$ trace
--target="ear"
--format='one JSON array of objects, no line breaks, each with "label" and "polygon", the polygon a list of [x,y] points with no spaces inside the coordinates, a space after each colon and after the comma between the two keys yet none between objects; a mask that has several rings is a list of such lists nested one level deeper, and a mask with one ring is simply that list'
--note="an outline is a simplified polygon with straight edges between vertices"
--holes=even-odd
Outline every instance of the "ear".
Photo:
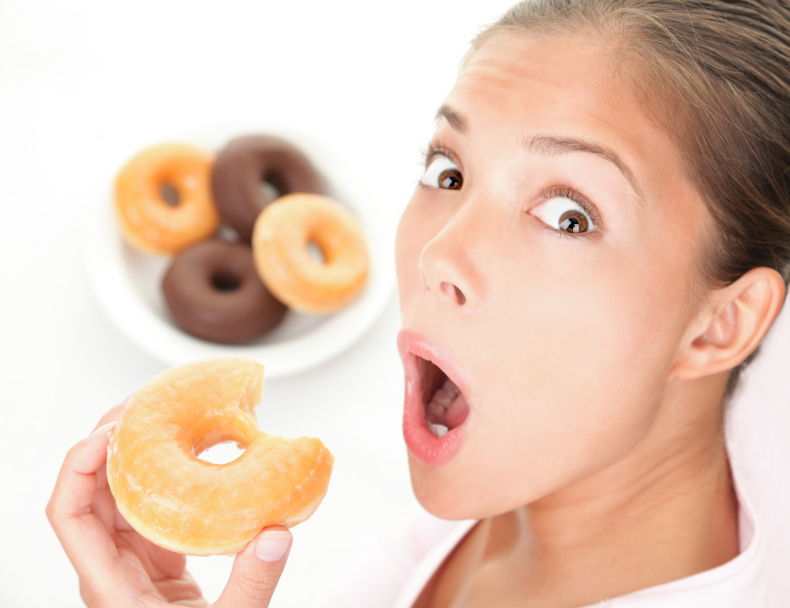
[{"label": "ear", "polygon": [[708,299],[708,305],[701,308],[699,314],[691,325],[683,346],[673,366],[671,377],[682,380],[695,379],[732,369],[741,363],[757,348],[778,314],[784,301],[786,287],[782,278],[775,270],[761,267],[751,270],[729,286],[712,292]]}]

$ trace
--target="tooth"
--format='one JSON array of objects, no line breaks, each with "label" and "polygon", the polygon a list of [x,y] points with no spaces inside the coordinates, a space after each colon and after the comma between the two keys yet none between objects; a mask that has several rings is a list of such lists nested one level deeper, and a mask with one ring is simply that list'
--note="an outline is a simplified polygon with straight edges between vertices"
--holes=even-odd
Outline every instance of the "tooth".
[{"label": "tooth", "polygon": [[449,431],[448,427],[444,425],[440,424],[430,424],[429,426],[431,431],[436,437],[441,438]]}]

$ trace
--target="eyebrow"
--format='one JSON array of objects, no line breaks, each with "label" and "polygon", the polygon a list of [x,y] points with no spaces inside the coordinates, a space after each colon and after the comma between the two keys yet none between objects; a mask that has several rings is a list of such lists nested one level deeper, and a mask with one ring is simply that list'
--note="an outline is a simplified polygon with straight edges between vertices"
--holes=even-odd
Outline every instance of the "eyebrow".
[{"label": "eyebrow", "polygon": [[529,153],[545,156],[559,156],[577,152],[592,153],[615,165],[631,186],[641,202],[644,198],[643,193],[636,180],[633,173],[629,167],[615,151],[599,143],[577,139],[542,135],[538,135],[521,141],[521,147]]},{"label": "eyebrow", "polygon": [[[528,153],[546,156],[559,156],[577,152],[590,153],[600,157],[615,165],[637,195],[639,202],[644,202],[643,192],[636,180],[633,172],[614,150],[598,143],[579,139],[541,135],[536,135],[528,139],[524,138],[521,142],[521,147]],[[468,131],[468,122],[448,105],[442,105],[437,112],[436,119],[444,117],[453,129],[463,134]]]},{"label": "eyebrow", "polygon": [[442,105],[437,112],[436,119],[437,121],[440,117],[444,117],[453,128],[463,134],[467,133],[467,121],[463,118],[447,105]]}]

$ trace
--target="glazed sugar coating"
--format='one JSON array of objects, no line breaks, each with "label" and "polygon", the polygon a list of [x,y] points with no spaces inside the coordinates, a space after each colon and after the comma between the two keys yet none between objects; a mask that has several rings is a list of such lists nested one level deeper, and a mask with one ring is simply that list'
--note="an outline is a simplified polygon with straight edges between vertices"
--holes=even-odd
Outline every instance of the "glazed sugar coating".
[{"label": "glazed sugar coating", "polygon": [[[264,527],[277,524],[291,527],[309,518],[326,493],[334,459],[319,439],[305,437],[287,439],[267,434],[257,428],[253,409],[261,399],[264,379],[263,366],[251,359],[227,356],[195,361],[165,371],[137,390],[122,413],[108,450],[107,479],[121,513],[139,533],[157,545],[176,552],[193,555],[230,554],[239,552]],[[222,466],[197,459],[204,448],[229,439],[247,448],[239,458]]]},{"label": "glazed sugar coating", "polygon": [[[170,143],[152,146],[140,152],[123,167],[116,178],[114,203],[119,226],[125,239],[129,244],[142,251],[155,254],[172,254],[213,234],[219,226],[220,218],[215,206],[210,184],[211,170],[214,162],[212,154],[189,144]],[[169,204],[162,194],[162,187],[169,187],[178,193],[178,200],[176,205]]]},{"label": "glazed sugar coating", "polygon": [[[360,223],[350,211],[331,198],[315,194],[297,193],[282,197],[265,208],[256,221],[252,241],[255,265],[262,279],[274,296],[296,311],[312,314],[325,314],[337,311],[351,303],[361,293],[368,275],[369,261],[363,231]],[[307,248],[311,242],[317,245],[325,259],[323,264],[312,259]]]}]

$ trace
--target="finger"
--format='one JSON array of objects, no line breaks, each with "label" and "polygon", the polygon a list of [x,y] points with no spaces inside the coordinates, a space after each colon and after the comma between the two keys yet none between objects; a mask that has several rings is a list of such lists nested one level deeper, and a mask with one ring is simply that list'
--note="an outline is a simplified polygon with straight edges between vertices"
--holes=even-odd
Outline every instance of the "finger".
[{"label": "finger", "polygon": [[[115,513],[116,509],[114,497],[111,494],[107,480],[106,467],[100,467],[96,472],[96,480],[97,480],[92,509],[108,530],[117,529],[115,525]],[[125,406],[133,395],[129,394],[121,403],[107,411],[101,418],[96,428],[118,420]]]},{"label": "finger", "polygon": [[244,550],[236,556],[228,583],[214,606],[218,608],[264,608],[268,606],[286,563],[292,541],[292,534],[280,525],[264,529]]},{"label": "finger", "polygon": [[128,522],[118,509],[116,503],[114,511],[114,526],[116,530],[121,531],[121,530],[128,531],[135,530]]},{"label": "finger", "polygon": [[103,414],[94,430],[111,422],[117,421],[126,405],[132,397],[134,392],[126,397],[117,405],[113,407]]},{"label": "finger", "polygon": [[165,549],[151,543],[143,538],[147,546],[147,554],[151,564],[160,573],[160,578],[166,578],[175,579],[184,575],[186,566],[186,556]]},{"label": "finger", "polygon": [[186,565],[186,556],[168,550],[155,545],[135,531],[119,531],[115,539],[117,545],[128,548],[135,554],[150,578],[154,582],[172,578],[176,579],[183,575]]},{"label": "finger", "polygon": [[118,530],[115,526],[115,512],[117,508],[114,497],[108,487],[102,488],[97,484],[91,506],[91,510],[99,519],[108,531]]},{"label": "finger", "polygon": [[95,430],[90,436],[76,444],[67,454],[46,510],[47,516],[69,558],[80,576],[87,576],[99,580],[106,570],[119,559],[118,553],[109,533],[92,509],[92,504],[96,487],[96,471],[105,465],[107,449],[114,422]]},{"label": "finger", "polygon": [[183,571],[179,577],[171,578],[156,582],[154,584],[157,591],[168,602],[167,606],[175,606],[200,607],[204,608],[210,604],[203,598],[198,585],[189,572]]}]

